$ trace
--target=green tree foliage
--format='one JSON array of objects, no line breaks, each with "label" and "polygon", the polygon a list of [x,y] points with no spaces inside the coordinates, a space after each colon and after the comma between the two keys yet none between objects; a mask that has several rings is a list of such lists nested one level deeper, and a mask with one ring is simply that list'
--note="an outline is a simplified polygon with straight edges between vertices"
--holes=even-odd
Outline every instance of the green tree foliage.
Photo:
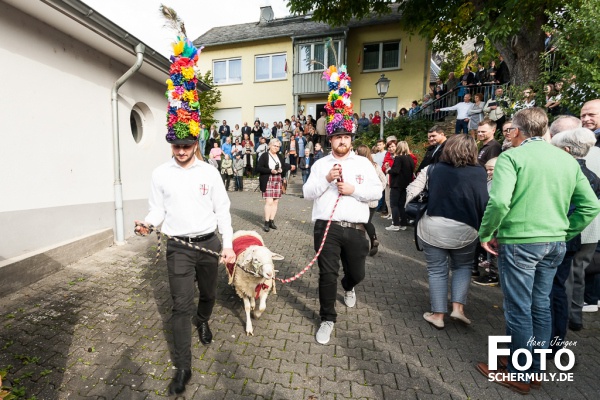
[{"label": "green tree foliage", "polygon": [[[399,11],[403,14],[402,27],[412,33],[419,34],[433,41],[434,49],[442,51],[450,50],[454,44],[462,42],[469,38],[487,37],[499,53],[504,56],[514,81],[519,85],[536,80],[539,76],[538,59],[544,48],[544,34],[541,27],[548,22],[548,13],[555,14],[571,3],[575,10],[583,0],[499,0],[495,1],[479,0],[397,0],[392,2],[383,0],[340,0],[336,2],[321,0],[288,0],[288,6],[293,13],[313,13],[313,18],[334,25],[346,24],[351,18],[363,18],[371,13],[380,14]],[[396,7],[389,8],[390,3],[396,3]]]},{"label": "green tree foliage", "polygon": [[550,21],[546,27],[546,31],[553,32],[553,44],[557,49],[554,59],[554,66],[550,70],[548,58],[553,54],[548,54],[542,61],[542,66],[545,70],[542,76],[542,82],[554,82],[560,80],[565,81],[564,99],[563,104],[577,114],[583,103],[590,100],[600,98],[600,36],[600,31],[597,26],[600,19],[600,5],[597,0],[584,0],[576,4],[566,4],[563,11],[557,14],[549,14]]},{"label": "green tree foliage", "polygon": [[199,80],[207,84],[212,86],[212,90],[205,91],[199,94],[199,98],[201,117],[201,123],[206,125],[208,128],[215,123],[214,114],[217,108],[215,105],[221,101],[221,93],[219,89],[214,86],[213,81],[212,73],[209,69],[203,76],[199,74]]},{"label": "green tree foliage", "polygon": [[463,65],[465,61],[465,57],[462,51],[462,48],[457,44],[450,50],[445,53],[446,56],[444,60],[440,65],[440,72],[439,77],[445,82],[447,79],[450,72],[455,72],[455,76],[458,77],[462,75]]}]

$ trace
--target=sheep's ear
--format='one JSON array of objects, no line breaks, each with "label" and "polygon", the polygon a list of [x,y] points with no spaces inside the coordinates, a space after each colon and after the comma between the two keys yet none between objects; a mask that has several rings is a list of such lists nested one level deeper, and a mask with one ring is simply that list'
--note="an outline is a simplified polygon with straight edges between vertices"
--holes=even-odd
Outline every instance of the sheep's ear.
[{"label": "sheep's ear", "polygon": [[281,254],[271,252],[272,256],[272,260],[278,261],[280,260],[284,260],[284,256],[280,255]]}]

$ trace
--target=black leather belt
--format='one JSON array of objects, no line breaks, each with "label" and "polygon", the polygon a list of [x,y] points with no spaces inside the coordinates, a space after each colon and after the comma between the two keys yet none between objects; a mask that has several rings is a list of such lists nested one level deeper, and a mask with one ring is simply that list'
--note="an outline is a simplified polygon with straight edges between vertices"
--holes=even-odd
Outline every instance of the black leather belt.
[{"label": "black leather belt", "polygon": [[363,223],[352,223],[344,221],[333,221],[330,223],[337,225],[347,228],[358,229],[356,230],[366,231],[366,230]]},{"label": "black leather belt", "polygon": [[191,243],[197,242],[201,242],[211,238],[215,235],[215,232],[210,233],[205,235],[201,235],[193,237],[183,236],[174,236],[174,238],[179,239],[179,240]]}]

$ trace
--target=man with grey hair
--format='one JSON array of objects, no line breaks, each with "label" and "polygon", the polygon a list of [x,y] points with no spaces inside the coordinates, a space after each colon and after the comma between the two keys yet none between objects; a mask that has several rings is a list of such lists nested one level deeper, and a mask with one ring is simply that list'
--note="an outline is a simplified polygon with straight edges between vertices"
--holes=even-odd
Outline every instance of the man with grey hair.
[{"label": "man with grey hair", "polygon": [[576,117],[567,115],[560,115],[554,120],[549,129],[550,139],[560,132],[577,129],[582,127],[582,123],[580,119]]},{"label": "man with grey hair", "polygon": [[[555,273],[565,254],[565,242],[579,234],[600,212],[600,204],[577,162],[567,153],[545,142],[542,138],[548,127],[547,113],[542,108],[535,107],[519,111],[513,118],[510,136],[514,149],[500,155],[495,165],[493,186],[479,232],[482,248],[498,257],[498,266],[503,294],[507,336],[511,335],[510,357],[501,360],[500,367],[495,359],[477,365],[477,370],[487,377],[492,373],[496,373],[496,382],[522,394],[528,394],[531,386],[539,387],[541,380],[529,380],[530,374],[540,374],[542,366],[538,349],[547,349],[551,338],[552,331],[550,305],[550,294]],[[533,363],[527,363],[526,354],[533,354]],[[574,212],[567,216],[570,205],[575,206]]]},{"label": "man with grey hair", "polygon": [[[553,283],[551,295],[552,303],[553,344],[551,349],[555,352],[562,348],[562,344],[567,334],[567,323],[571,330],[577,331],[583,329],[582,312],[584,300],[585,278],[585,269],[591,264],[600,236],[600,216],[597,216],[581,233],[567,243],[565,256],[562,262],[558,267]],[[568,152],[577,160],[583,173],[588,180],[596,195],[600,195],[600,180],[597,175],[587,167],[584,158],[595,145],[596,139],[593,133],[587,128],[578,128],[557,133],[552,139],[551,143],[555,146]],[[572,304],[570,312],[568,304]]]},{"label": "man with grey hair", "polygon": [[600,99],[596,99],[584,103],[580,113],[580,117],[583,125],[583,127],[590,129],[596,136],[597,140],[595,145],[600,148]]}]

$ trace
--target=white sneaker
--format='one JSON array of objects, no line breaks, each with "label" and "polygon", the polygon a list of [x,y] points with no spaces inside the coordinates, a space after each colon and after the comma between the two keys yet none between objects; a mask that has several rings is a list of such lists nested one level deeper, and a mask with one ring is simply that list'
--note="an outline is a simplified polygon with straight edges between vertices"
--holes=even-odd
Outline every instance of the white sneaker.
[{"label": "white sneaker", "polygon": [[386,219],[390,220],[393,219],[391,212],[386,218]]},{"label": "white sneaker", "polygon": [[407,226],[399,226],[399,230],[405,231],[407,228]]},{"label": "white sneaker", "polygon": [[334,326],[334,322],[330,321],[322,321],[319,329],[316,335],[316,341],[321,344],[326,344],[329,342],[331,333],[332,333]]},{"label": "white sneaker", "polygon": [[[399,226],[391,225],[385,228],[385,229],[389,231],[400,231],[401,229],[401,227]],[[406,229],[405,227],[404,229]]]},{"label": "white sneaker", "polygon": [[594,305],[590,305],[586,303],[583,304],[582,311],[585,312],[598,312],[599,308],[598,304]]},{"label": "white sneaker", "polygon": [[356,302],[356,295],[354,289],[354,288],[350,291],[345,291],[344,298],[344,302],[346,305],[346,306],[351,308],[355,306]]}]

